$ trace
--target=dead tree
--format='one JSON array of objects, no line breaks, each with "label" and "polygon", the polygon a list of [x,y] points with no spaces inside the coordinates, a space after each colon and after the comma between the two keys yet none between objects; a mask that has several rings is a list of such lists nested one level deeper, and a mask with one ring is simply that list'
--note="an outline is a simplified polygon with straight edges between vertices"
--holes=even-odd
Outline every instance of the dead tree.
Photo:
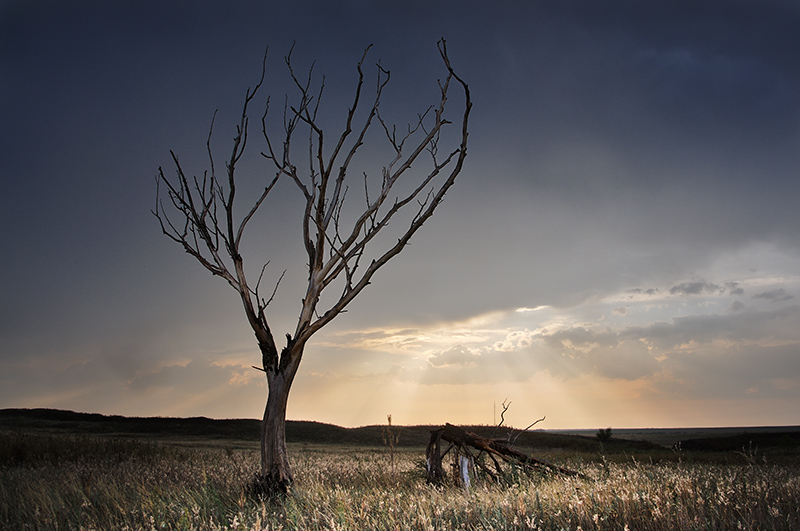
[{"label": "dead tree", "polygon": [[[269,387],[261,434],[261,484],[270,489],[286,490],[293,479],[285,445],[285,418],[289,392],[309,339],[344,310],[370,284],[375,273],[403,250],[413,235],[430,218],[461,171],[467,154],[468,121],[472,104],[467,84],[455,73],[448,56],[444,39],[437,44],[444,68],[438,87],[439,101],[416,116],[407,127],[399,130],[385,121],[380,106],[391,72],[376,64],[374,89],[368,96],[363,69],[369,46],[358,63],[355,93],[340,130],[331,135],[323,132],[323,120],[318,114],[325,80],[314,89],[311,71],[305,80],[297,76],[289,53],[285,62],[297,93],[295,104],[284,104],[282,129],[268,126],[269,98],[261,115],[262,154],[270,170],[259,176],[264,187],[239,210],[237,166],[247,147],[250,108],[265,79],[266,66],[256,87],[247,90],[224,174],[217,175],[210,145],[211,132],[207,143],[210,168],[202,177],[187,178],[177,156],[171,152],[176,174],[172,179],[158,168],[155,214],[163,232],[214,275],[223,278],[237,293],[262,355],[259,370],[264,372]],[[307,256],[307,282],[294,332],[286,334],[286,345],[279,348],[269,324],[267,310],[274,294],[266,298],[259,288],[266,265],[262,265],[255,285],[247,275],[241,245],[245,230],[281,180],[289,180],[301,197],[302,242]],[[382,139],[390,155],[379,174],[360,174],[355,162],[364,143]],[[464,107],[453,116],[446,109],[454,88]],[[351,186],[363,191],[361,207],[345,201]],[[377,238],[391,222],[395,231],[391,237]]]},{"label": "dead tree", "polygon": [[[464,462],[461,458],[466,458],[494,481],[498,481],[505,477],[508,472],[502,467],[521,467],[527,470],[540,470],[572,476],[580,473],[556,465],[542,459],[535,458],[515,449],[509,439],[486,438],[448,423],[444,426],[431,432],[431,437],[426,450],[427,475],[430,483],[443,484],[446,475],[441,461],[448,453],[453,452],[454,478],[463,477]],[[491,462],[491,466],[484,463],[480,459],[485,454]],[[450,444],[443,453],[441,440]],[[464,479],[456,481],[464,484]]]}]

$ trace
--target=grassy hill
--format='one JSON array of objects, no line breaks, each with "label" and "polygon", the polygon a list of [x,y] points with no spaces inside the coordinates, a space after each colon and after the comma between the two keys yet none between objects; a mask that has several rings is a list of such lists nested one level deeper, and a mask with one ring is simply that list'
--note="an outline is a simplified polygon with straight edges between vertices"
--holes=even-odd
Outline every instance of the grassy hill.
[{"label": "grassy hill", "polygon": [[[131,438],[144,438],[171,442],[235,446],[258,446],[261,421],[253,419],[211,419],[204,417],[181,418],[163,417],[129,417],[48,409],[1,409],[0,414],[0,430],[47,434],[115,436]],[[489,426],[463,426],[468,430],[484,437],[505,438],[511,436],[518,447],[534,449],[556,449],[575,452],[599,452],[614,454],[667,451],[666,447],[647,440],[636,440],[636,430],[628,430],[603,443],[602,449],[593,434],[580,435],[539,430],[521,433],[512,429]],[[800,426],[783,428],[696,429],[691,432],[694,436],[680,441],[681,450],[688,451],[737,452],[746,447],[796,452],[800,449]],[[350,428],[312,421],[287,421],[286,431],[288,443],[308,445],[340,445],[360,447],[383,447],[383,426],[378,425]],[[398,446],[409,448],[425,448],[430,438],[430,433],[439,426],[393,426],[393,433],[400,432]],[[650,430],[640,430],[645,437]]]},{"label": "grassy hill", "polygon": [[[182,418],[160,417],[128,417],[47,409],[2,409],[0,413],[0,429],[44,433],[119,436],[135,438],[144,437],[163,440],[206,441],[258,441],[261,422],[254,419],[236,419],[218,420],[202,417]],[[286,421],[287,442],[302,444],[335,444],[366,447],[383,447],[383,426],[378,425],[350,428],[312,421]],[[598,442],[594,437],[560,434],[536,431],[522,433],[506,428],[497,428],[490,426],[465,426],[467,430],[485,437],[507,438],[511,434],[518,446],[534,448],[558,448],[579,451],[598,451]],[[398,447],[425,448],[430,438],[430,433],[439,426],[398,426],[392,428],[393,433],[400,433]],[[659,447],[649,442],[613,439],[605,443],[606,448],[624,451],[653,449]]]}]

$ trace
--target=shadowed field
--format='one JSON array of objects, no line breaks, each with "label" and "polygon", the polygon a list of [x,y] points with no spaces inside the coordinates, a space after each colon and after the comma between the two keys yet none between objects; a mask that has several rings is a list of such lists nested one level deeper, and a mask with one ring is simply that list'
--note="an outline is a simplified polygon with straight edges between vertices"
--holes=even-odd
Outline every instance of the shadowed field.
[{"label": "shadowed field", "polygon": [[[280,501],[249,497],[246,486],[258,467],[257,439],[244,431],[237,437],[238,421],[211,421],[207,419],[165,419],[161,420],[110,418],[105,431],[82,416],[66,419],[70,412],[48,412],[57,420],[33,422],[30,416],[10,420],[7,409],[0,416],[0,528],[5,529],[469,529],[777,529],[800,529],[800,467],[789,437],[768,452],[752,444],[736,450],[671,450],[648,443],[606,442],[566,435],[528,440],[524,447],[538,456],[582,472],[581,478],[535,473],[511,473],[498,484],[476,475],[469,491],[450,485],[435,488],[425,482],[423,449],[415,443],[398,449],[394,471],[387,451],[369,428],[357,435],[360,442],[328,441],[337,433],[354,433],[334,426],[327,435],[314,439],[307,430],[325,425],[306,424],[290,438],[290,452],[296,480],[292,493]],[[416,433],[417,428],[404,428],[400,437]],[[207,439],[187,426],[206,429]],[[423,446],[427,428],[420,428]]]}]

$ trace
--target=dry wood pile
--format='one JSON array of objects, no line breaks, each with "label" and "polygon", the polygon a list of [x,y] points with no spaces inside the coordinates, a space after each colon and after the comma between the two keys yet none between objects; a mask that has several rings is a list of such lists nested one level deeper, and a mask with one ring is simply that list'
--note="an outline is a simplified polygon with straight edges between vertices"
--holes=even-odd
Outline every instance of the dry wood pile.
[{"label": "dry wood pile", "polygon": [[[454,476],[458,484],[468,488],[470,483],[468,470],[470,466],[476,466],[494,480],[498,481],[505,477],[511,468],[519,467],[525,470],[542,470],[571,476],[579,475],[579,473],[530,456],[512,447],[510,440],[504,439],[486,438],[448,423],[444,426],[431,432],[431,438],[426,450],[427,472],[428,480],[435,484],[443,484],[446,475],[442,465],[442,459],[452,451]],[[450,443],[444,452],[441,451],[442,441]],[[491,464],[484,463],[483,455],[488,457]]]}]

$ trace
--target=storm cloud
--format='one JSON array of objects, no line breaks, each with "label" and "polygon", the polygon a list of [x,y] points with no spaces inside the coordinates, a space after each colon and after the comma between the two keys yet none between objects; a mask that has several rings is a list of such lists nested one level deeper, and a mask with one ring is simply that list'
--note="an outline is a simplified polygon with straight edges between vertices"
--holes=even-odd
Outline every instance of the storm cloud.
[{"label": "storm cloud", "polygon": [[[296,64],[326,77],[322,107],[326,124],[343,125],[363,49],[373,43],[369,61],[392,71],[381,110],[401,128],[436,100],[441,67],[435,42],[445,36],[453,66],[470,85],[474,102],[466,167],[435,216],[347,310],[310,342],[290,401],[289,416],[353,425],[380,422],[390,410],[401,423],[453,420],[488,422],[469,413],[501,399],[555,404],[547,419],[562,426],[795,423],[799,396],[800,242],[796,203],[800,193],[800,64],[800,7],[791,2],[588,2],[325,2],[309,0],[282,3],[168,2],[10,2],[0,5],[0,148],[6,192],[0,196],[0,246],[0,407],[57,407],[109,413],[260,417],[267,388],[254,368],[261,358],[235,292],[163,237],[154,217],[155,174],[174,150],[191,174],[201,175],[207,166],[206,140],[216,110],[212,147],[222,167],[246,89],[257,81],[265,48],[269,47],[266,89],[276,110],[291,87],[282,58],[291,48]],[[287,271],[267,314],[277,339],[294,329],[304,286],[300,214],[288,185],[248,239],[247,265],[255,278],[268,259],[264,282],[273,285]],[[253,128],[243,190],[263,177],[257,128]],[[442,406],[446,419],[430,418],[432,401]],[[385,163],[371,150],[375,170]]]}]

